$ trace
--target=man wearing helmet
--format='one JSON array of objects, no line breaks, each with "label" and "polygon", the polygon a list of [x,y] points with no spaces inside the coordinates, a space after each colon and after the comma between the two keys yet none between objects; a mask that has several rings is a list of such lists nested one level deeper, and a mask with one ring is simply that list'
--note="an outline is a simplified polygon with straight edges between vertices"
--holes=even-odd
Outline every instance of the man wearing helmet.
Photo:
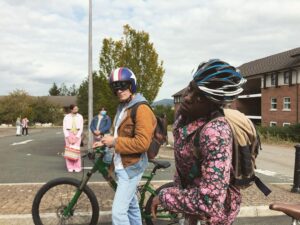
[{"label": "man wearing helmet", "polygon": [[135,122],[132,121],[131,116],[131,108],[136,104],[140,102],[145,102],[146,100],[142,95],[136,92],[137,87],[135,74],[130,69],[123,67],[114,70],[111,74],[109,82],[112,90],[119,100],[120,101],[114,121],[114,130],[113,135],[106,136],[102,138],[101,142],[95,142],[94,147],[104,144],[109,147],[113,147],[115,150],[113,161],[114,170],[117,178],[118,184],[113,203],[112,210],[112,223],[115,225],[142,225],[141,215],[136,194],[136,189],[144,171],[148,164],[148,160],[146,152],[150,144],[156,124],[156,119],[151,109],[146,104],[141,104],[137,109]]},{"label": "man wearing helmet", "polygon": [[[231,225],[239,212],[241,198],[239,189],[233,186],[229,176],[233,173],[232,158],[232,144],[233,138],[231,129],[224,117],[223,108],[226,104],[231,102],[243,91],[242,86],[246,81],[234,67],[225,62],[216,59],[200,64],[191,81],[185,91],[174,126],[173,132],[174,136],[174,150],[176,167],[175,180],[176,186],[162,190],[158,196],[153,200],[152,211],[154,216],[158,204],[171,211],[184,213],[186,216],[186,224],[196,225],[198,221],[205,221],[205,224],[220,225]],[[190,178],[192,167],[196,166],[199,173],[197,177]]]}]

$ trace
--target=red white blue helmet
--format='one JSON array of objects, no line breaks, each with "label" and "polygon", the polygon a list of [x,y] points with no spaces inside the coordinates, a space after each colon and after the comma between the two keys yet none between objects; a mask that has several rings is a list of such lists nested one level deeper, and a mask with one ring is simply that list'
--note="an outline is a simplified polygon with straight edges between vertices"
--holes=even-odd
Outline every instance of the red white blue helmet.
[{"label": "red white blue helmet", "polygon": [[114,69],[111,74],[109,79],[110,85],[115,82],[126,81],[130,82],[131,86],[131,89],[130,89],[132,93],[135,93],[137,88],[136,76],[134,74],[129,68],[123,67],[119,67],[121,68]]}]

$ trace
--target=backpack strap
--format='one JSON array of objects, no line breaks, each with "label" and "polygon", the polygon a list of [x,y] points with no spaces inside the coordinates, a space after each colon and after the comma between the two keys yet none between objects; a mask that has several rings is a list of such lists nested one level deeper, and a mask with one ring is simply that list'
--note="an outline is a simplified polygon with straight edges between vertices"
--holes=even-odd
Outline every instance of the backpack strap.
[{"label": "backpack strap", "polygon": [[200,128],[197,129],[195,134],[193,142],[194,150],[194,154],[197,159],[190,169],[188,176],[188,180],[191,181],[195,179],[196,178],[201,176],[199,169],[200,166],[203,160],[200,156],[200,151],[199,138],[202,131],[208,123],[209,123],[215,120],[220,117],[223,117],[224,115],[222,111],[217,110],[210,114],[209,120]]},{"label": "backpack strap", "polygon": [[267,196],[272,192],[257,176],[256,175],[254,180],[256,185],[259,189],[262,193],[263,192],[264,195]]},{"label": "backpack strap", "polygon": [[146,101],[143,101],[139,102],[135,104],[131,107],[131,112],[130,116],[134,124],[136,123],[136,115],[138,107],[138,106],[143,104],[146,105],[153,111],[148,102]]}]

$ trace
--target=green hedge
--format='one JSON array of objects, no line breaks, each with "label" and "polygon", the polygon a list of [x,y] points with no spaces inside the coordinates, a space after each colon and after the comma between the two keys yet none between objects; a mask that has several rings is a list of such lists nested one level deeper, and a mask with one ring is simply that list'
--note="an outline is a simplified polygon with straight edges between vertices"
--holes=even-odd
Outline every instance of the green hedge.
[{"label": "green hedge", "polygon": [[274,138],[282,140],[296,142],[300,142],[300,124],[295,124],[297,125],[293,125],[282,127],[275,127],[277,126],[271,127],[266,127],[258,126],[256,127],[259,133],[263,138],[267,139]]}]

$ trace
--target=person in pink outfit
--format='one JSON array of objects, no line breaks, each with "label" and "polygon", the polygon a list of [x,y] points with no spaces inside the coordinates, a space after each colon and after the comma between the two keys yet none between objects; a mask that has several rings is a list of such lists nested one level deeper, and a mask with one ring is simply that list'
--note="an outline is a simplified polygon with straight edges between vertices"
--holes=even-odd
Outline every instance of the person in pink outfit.
[{"label": "person in pink outfit", "polygon": [[[78,109],[77,105],[75,105],[71,104],[69,108],[70,109],[70,113],[65,116],[63,122],[63,129],[65,140],[65,145],[66,147],[70,147],[78,149],[80,149],[81,137],[83,129],[83,119],[82,115],[78,113]],[[81,157],[80,157],[76,160],[65,159],[68,172],[79,172],[82,170],[81,161]]]},{"label": "person in pink outfit", "polygon": [[21,124],[22,122],[22,137],[24,135],[28,136],[28,127],[29,119],[28,121],[27,117],[25,117],[23,118]]},{"label": "person in pink outfit", "polygon": [[[239,188],[233,185],[233,169],[232,160],[233,148],[232,144],[233,140],[233,135],[230,126],[224,117],[224,113],[223,109],[226,105],[234,100],[243,90],[242,86],[246,81],[234,67],[225,62],[216,59],[200,64],[194,75],[192,80],[186,89],[183,95],[181,104],[178,110],[176,121],[173,126],[175,163],[176,169],[174,178],[175,186],[170,188],[163,189],[154,199],[151,209],[154,216],[155,216],[158,204],[168,210],[177,213],[183,213],[185,216],[185,224],[194,225],[199,224],[220,225],[231,225],[235,219],[239,212],[241,201],[241,196]],[[196,176],[192,173],[192,169],[199,172]]]}]

